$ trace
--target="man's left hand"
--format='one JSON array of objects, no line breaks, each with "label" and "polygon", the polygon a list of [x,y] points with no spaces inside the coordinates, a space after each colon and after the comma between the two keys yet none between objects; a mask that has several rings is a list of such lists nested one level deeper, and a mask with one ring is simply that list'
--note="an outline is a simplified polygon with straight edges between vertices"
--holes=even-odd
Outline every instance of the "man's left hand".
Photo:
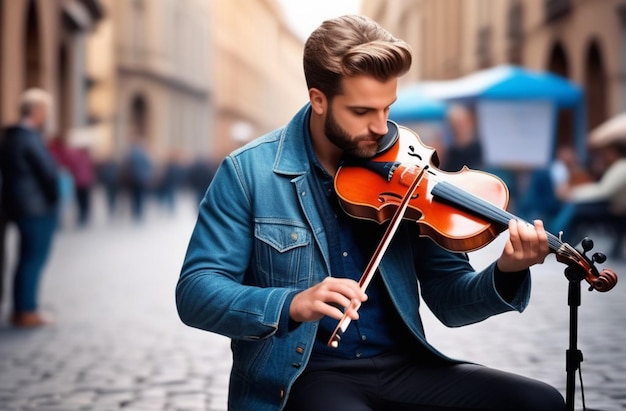
[{"label": "man's left hand", "polygon": [[547,235],[541,220],[535,220],[534,225],[530,225],[525,222],[512,219],[509,223],[509,238],[506,243],[502,254],[497,263],[498,269],[502,272],[515,272],[524,270],[535,264],[542,263],[545,259],[549,252],[548,240]]}]

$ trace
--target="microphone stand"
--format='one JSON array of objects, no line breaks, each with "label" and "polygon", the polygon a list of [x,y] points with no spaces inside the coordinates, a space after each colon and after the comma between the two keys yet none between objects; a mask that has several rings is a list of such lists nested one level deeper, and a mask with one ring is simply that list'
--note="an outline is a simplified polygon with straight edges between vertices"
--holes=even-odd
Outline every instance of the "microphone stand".
[{"label": "microphone stand", "polygon": [[569,347],[566,351],[566,373],[567,377],[566,384],[566,403],[568,411],[574,411],[575,401],[575,383],[576,371],[579,370],[583,358],[582,351],[577,347],[578,331],[578,308],[581,303],[581,282],[585,277],[584,273],[581,269],[569,266],[565,270],[565,277],[569,280],[568,293],[569,317]]},{"label": "microphone stand", "polygon": [[[569,347],[566,351],[566,372],[567,376],[566,385],[566,405],[568,411],[574,411],[575,401],[575,383],[576,371],[579,370],[583,357],[581,350],[577,347],[578,331],[578,308],[581,304],[581,281],[587,278],[585,269],[580,265],[568,265],[564,271],[566,277],[569,281],[568,291],[569,319]],[[603,264],[606,260],[606,256],[601,253],[594,253],[590,258],[585,254],[592,249],[594,245],[592,240],[586,237],[580,243],[583,250],[582,256],[587,260],[596,277],[595,280],[591,281],[589,290],[597,290],[600,292],[606,292],[613,288],[617,282],[617,276],[612,270],[604,269],[599,273],[595,267],[595,263]],[[581,375],[581,390],[583,406],[584,411],[586,408],[584,394],[584,389]]]}]

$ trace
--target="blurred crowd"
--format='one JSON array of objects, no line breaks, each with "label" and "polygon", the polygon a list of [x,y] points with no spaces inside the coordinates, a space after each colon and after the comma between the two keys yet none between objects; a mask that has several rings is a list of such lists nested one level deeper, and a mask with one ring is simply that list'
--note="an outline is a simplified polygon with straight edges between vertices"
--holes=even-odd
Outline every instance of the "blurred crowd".
[{"label": "blurred crowd", "polygon": [[562,237],[565,241],[576,242],[586,235],[587,231],[596,227],[600,227],[611,230],[615,236],[611,254],[619,257],[626,232],[626,142],[617,139],[591,146],[588,161],[583,164],[579,161],[573,148],[567,146],[559,147],[555,158],[548,168],[533,172],[527,191],[520,204],[520,212],[529,217],[542,218],[553,233],[562,233]]},{"label": "blurred crowd", "polygon": [[[135,137],[132,142],[126,154],[118,160],[110,159],[92,164],[93,183],[101,185],[106,193],[107,208],[110,216],[114,216],[121,213],[119,197],[126,197],[130,206],[130,214],[135,221],[143,221],[147,202],[155,202],[163,208],[171,212],[175,210],[177,197],[180,190],[190,190],[199,204],[216,170],[216,165],[211,159],[201,156],[193,158],[174,150],[162,159],[150,153],[146,146],[145,138]],[[78,178],[74,175],[74,180],[78,186]]]},{"label": "blurred crowd", "polygon": [[182,190],[191,190],[199,204],[216,170],[216,166],[210,158],[204,157],[191,158],[183,153],[176,151],[169,152],[165,157],[151,154],[144,137],[134,137],[127,151],[117,159],[94,160],[88,147],[73,145],[63,136],[55,136],[48,141],[47,149],[54,160],[58,171],[59,210],[60,216],[71,215],[77,220],[72,224],[84,228],[89,223],[91,215],[93,190],[101,187],[105,193],[107,210],[110,217],[129,214],[134,221],[143,221],[147,204],[151,202],[171,212],[175,210],[178,193]]},{"label": "blurred crowd", "polygon": [[[583,163],[572,146],[557,146],[553,161],[545,167],[531,170],[525,174],[527,178],[520,184],[514,182],[515,191],[512,196],[511,211],[526,220],[542,219],[547,229],[555,235],[562,233],[562,239],[575,244],[591,229],[598,227],[610,230],[614,236],[611,255],[620,256],[626,230],[626,127],[613,128],[609,134],[601,133],[588,139],[588,158]],[[499,170],[489,170],[483,160],[481,140],[477,133],[474,115],[468,107],[454,106],[448,112],[448,120],[453,136],[452,144],[442,154],[441,168],[446,171],[458,171],[465,165],[473,169],[483,169],[498,174]]]},{"label": "blurred crowd", "polygon": [[[216,167],[210,159],[202,157],[190,158],[180,153],[172,153],[162,160],[150,154],[144,138],[134,137],[127,152],[117,160],[94,161],[88,147],[73,144],[64,136],[47,136],[46,130],[52,99],[49,93],[40,89],[29,89],[23,93],[19,104],[20,122],[1,131],[0,143],[0,304],[3,295],[5,255],[13,251],[17,257],[12,279],[11,324],[20,327],[33,327],[47,324],[51,320],[40,313],[38,302],[38,286],[57,230],[67,224],[66,214],[75,216],[76,220],[70,224],[83,228],[89,225],[92,212],[92,199],[94,188],[101,186],[106,194],[108,213],[110,217],[123,214],[119,198],[128,198],[129,212],[135,222],[143,221],[147,202],[153,201],[169,211],[174,212],[178,192],[186,188],[193,192],[199,204],[213,176]],[[17,228],[19,239],[16,250],[5,250],[5,229],[11,224]]]}]

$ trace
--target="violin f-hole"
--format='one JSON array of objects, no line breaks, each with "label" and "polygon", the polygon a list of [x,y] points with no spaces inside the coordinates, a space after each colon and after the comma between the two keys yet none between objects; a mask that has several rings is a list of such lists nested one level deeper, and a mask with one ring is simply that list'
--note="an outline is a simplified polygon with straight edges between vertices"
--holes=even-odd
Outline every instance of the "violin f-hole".
[{"label": "violin f-hole", "polygon": [[383,192],[378,196],[378,200],[382,203],[384,203],[388,202],[392,199],[398,200],[401,201],[403,197],[396,193],[392,192]]},{"label": "violin f-hole", "polygon": [[413,145],[409,145],[409,151],[406,153],[410,156],[418,158],[419,160],[423,160],[422,156],[417,153],[415,153],[415,148]]},{"label": "violin f-hole", "polygon": [[[402,196],[396,193],[392,192],[382,192],[378,197],[379,202],[384,203],[385,203],[391,200],[386,198],[389,197],[400,201],[404,198]],[[416,192],[411,196],[411,199],[415,199],[419,198],[420,193]]]}]

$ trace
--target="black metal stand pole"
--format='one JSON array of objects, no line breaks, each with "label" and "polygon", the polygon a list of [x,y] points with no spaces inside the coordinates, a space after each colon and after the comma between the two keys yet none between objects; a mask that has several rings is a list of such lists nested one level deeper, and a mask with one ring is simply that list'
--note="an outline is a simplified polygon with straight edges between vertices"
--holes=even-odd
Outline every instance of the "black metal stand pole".
[{"label": "black metal stand pole", "polygon": [[569,281],[568,294],[568,304],[570,308],[569,329],[569,348],[566,352],[566,371],[567,375],[566,386],[566,403],[568,411],[574,411],[575,401],[575,396],[576,372],[580,367],[580,365],[583,360],[582,352],[577,348],[578,326],[578,308],[581,303],[581,282],[584,278],[584,274],[578,269],[568,266],[565,270],[565,275]]}]

